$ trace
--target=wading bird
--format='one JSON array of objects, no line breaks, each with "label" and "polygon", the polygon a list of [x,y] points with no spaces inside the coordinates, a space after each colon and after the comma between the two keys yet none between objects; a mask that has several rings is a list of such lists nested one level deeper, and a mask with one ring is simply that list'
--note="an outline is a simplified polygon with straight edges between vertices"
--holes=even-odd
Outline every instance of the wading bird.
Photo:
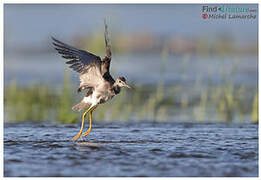
[{"label": "wading bird", "polygon": [[106,102],[112,98],[116,95],[120,93],[122,87],[132,88],[126,83],[126,79],[124,77],[120,77],[115,80],[113,78],[110,74],[111,50],[108,35],[107,25],[104,20],[105,30],[104,35],[105,39],[106,51],[106,55],[103,59],[87,51],[82,50],[75,48],[56,39],[52,37],[55,48],[62,56],[63,58],[68,59],[66,63],[70,65],[69,67],[75,71],[79,73],[80,85],[78,89],[78,93],[84,90],[88,90],[85,96],[80,103],[72,107],[72,109],[80,111],[85,108],[90,107],[82,114],[82,122],[80,131],[73,139],[75,142],[82,134],[83,129],[84,125],[85,117],[89,112],[89,129],[82,135],[84,136],[88,135],[91,131],[92,117],[92,112],[96,109],[98,105]]}]

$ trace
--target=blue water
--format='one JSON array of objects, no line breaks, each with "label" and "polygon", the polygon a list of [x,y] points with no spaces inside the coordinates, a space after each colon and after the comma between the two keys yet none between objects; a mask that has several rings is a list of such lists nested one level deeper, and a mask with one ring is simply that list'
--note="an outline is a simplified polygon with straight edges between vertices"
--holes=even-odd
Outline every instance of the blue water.
[{"label": "blue water", "polygon": [[[203,20],[201,16],[202,12],[202,4],[146,4],[134,4],[130,5],[109,4],[105,5],[89,4],[69,4],[65,5],[61,4],[6,4],[4,7],[4,42],[5,84],[10,82],[10,80],[16,78],[20,84],[29,84],[33,81],[55,83],[61,82],[63,78],[64,67],[64,61],[60,58],[52,47],[50,36],[54,36],[69,43],[71,39],[77,37],[92,36],[94,32],[103,34],[103,18],[106,17],[110,30],[111,38],[120,34],[123,36],[130,33],[133,34],[142,32],[147,33],[151,33],[153,37],[169,39],[173,36],[178,37],[187,37],[193,43],[193,39],[206,41],[209,45],[216,47],[215,41],[222,43],[222,38],[226,38],[226,40],[239,47],[251,47],[257,45],[257,19],[253,20]],[[124,75],[131,81],[137,84],[155,84],[162,80],[170,84],[193,84],[197,79],[201,79],[203,84],[209,81],[214,83],[219,83],[222,79],[223,74],[227,80],[232,80],[239,84],[257,87],[257,56],[225,54],[218,56],[199,56],[189,53],[183,55],[169,56],[164,63],[160,53],[129,54],[119,55],[113,51],[112,72],[115,77]],[[257,9],[257,5],[232,5],[238,7],[248,7],[253,9]],[[74,82],[78,81],[77,73],[73,73]],[[230,75],[234,68],[235,73]],[[105,54],[99,54],[101,57]],[[228,4],[225,6],[233,6]]]},{"label": "blue water", "polygon": [[[240,57],[228,56],[221,58],[218,56],[208,57],[200,56],[170,56],[163,62],[160,55],[144,55],[132,54],[123,56],[115,55],[113,58],[111,64],[111,72],[114,78],[121,76],[126,77],[127,81],[133,85],[146,84],[157,85],[160,81],[164,81],[168,85],[176,84],[177,85],[194,86],[196,81],[200,81],[202,86],[221,84],[225,82],[223,81],[233,82],[237,85],[245,85],[253,88],[257,88],[257,56],[242,56]],[[8,84],[11,80],[16,79],[18,84],[23,85],[29,85],[36,82],[45,83],[51,85],[61,85],[63,82],[65,70],[70,71],[72,78],[72,83],[77,87],[79,83],[79,78],[77,73],[72,71],[65,64],[65,60],[55,53],[43,54],[36,56],[29,55],[25,56],[6,55],[4,65],[4,83]]]},{"label": "blue water", "polygon": [[247,176],[258,177],[258,124],[217,124],[169,123],[136,123],[110,123],[94,124],[92,133],[76,143],[72,143],[72,137],[78,133],[80,124],[66,125],[34,124],[4,124],[4,176],[9,177],[24,176],[28,177],[37,176],[84,176],[88,177],[107,176],[152,176],[177,177],[198,176],[211,177],[215,176],[222,177],[243,177]]}]

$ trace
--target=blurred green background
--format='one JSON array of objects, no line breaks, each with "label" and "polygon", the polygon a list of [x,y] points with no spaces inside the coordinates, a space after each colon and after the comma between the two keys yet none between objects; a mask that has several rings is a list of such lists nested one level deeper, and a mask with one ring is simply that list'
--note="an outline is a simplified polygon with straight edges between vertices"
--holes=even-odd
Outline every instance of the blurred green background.
[{"label": "blurred green background", "polygon": [[[95,121],[145,121],[162,122],[166,121],[177,122],[233,122],[237,123],[258,122],[258,103],[257,80],[258,72],[257,39],[258,19],[239,19],[233,20],[225,19],[202,19],[202,5],[198,4],[190,5],[175,4],[165,5],[156,4],[126,5],[66,4],[68,5],[56,4],[51,5],[45,4],[4,4],[4,114],[5,122],[37,122],[60,123],[73,123],[80,122],[81,113],[71,111],[71,107],[79,102],[85,94],[84,93],[76,94],[79,83],[77,72],[73,72],[65,65],[65,61],[56,53],[51,44],[51,36],[79,48],[84,49],[103,57],[105,54],[103,17],[107,19],[112,47],[112,55],[111,73],[114,77],[123,76],[127,78],[127,82],[136,88],[134,90],[124,90],[109,102],[98,107],[94,114]],[[257,5],[231,5],[227,4],[218,6],[248,7],[252,9],[258,9]]]}]

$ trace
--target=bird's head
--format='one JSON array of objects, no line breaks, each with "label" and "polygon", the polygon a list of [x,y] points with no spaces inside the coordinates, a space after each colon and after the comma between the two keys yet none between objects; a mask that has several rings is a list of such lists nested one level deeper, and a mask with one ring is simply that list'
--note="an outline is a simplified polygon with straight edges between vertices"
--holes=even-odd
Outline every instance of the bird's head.
[{"label": "bird's head", "polygon": [[133,88],[130,86],[126,83],[126,79],[123,77],[118,77],[115,83],[117,86],[122,87]]}]

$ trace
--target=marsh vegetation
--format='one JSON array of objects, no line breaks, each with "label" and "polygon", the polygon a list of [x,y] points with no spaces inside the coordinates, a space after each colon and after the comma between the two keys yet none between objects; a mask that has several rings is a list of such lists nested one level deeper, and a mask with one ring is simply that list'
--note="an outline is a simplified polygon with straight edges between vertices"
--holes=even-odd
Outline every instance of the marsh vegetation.
[{"label": "marsh vegetation", "polygon": [[[135,90],[124,90],[111,101],[97,108],[95,115],[95,121],[125,121],[129,120],[138,121],[157,121],[204,122],[258,122],[257,109],[257,88],[252,86],[248,86],[243,83],[235,83],[232,77],[236,75],[238,67],[238,61],[234,60],[229,70],[221,70],[219,74],[221,81],[218,83],[212,82],[211,78],[204,80],[200,72],[193,83],[183,84],[182,81],[178,83],[167,83],[163,79],[168,63],[167,59],[168,55],[168,51],[164,48],[161,54],[160,70],[158,78],[161,79],[155,84],[135,84]],[[62,86],[56,87],[49,84],[35,83],[28,86],[20,86],[15,79],[5,86],[4,98],[5,108],[5,116],[6,122],[21,122],[25,121],[40,122],[44,121],[66,123],[74,123],[80,121],[80,113],[71,111],[71,107],[79,101],[84,94],[77,94],[75,90],[77,86],[72,80],[70,71],[66,70]],[[185,55],[182,60],[182,66],[181,75],[184,79],[191,67]]]}]

